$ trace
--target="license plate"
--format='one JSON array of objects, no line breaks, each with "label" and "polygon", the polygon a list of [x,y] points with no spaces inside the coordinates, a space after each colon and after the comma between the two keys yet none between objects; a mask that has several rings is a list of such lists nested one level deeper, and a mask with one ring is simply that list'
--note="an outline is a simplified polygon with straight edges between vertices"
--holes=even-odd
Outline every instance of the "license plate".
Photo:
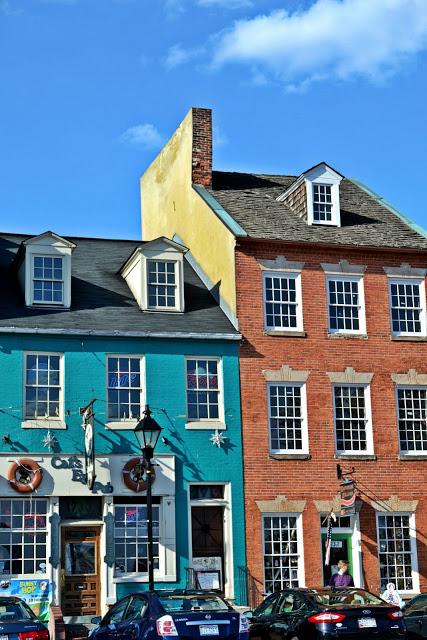
[{"label": "license plate", "polygon": [[[218,625],[201,625],[199,628],[201,637],[202,636],[218,636],[219,634],[219,629]],[[2,640],[1,636],[0,640]]]},{"label": "license plate", "polygon": [[359,619],[358,620],[358,624],[359,628],[364,628],[375,627],[377,626],[376,619],[374,618],[361,618]]},{"label": "license plate", "polygon": [[9,636],[7,635],[0,635],[0,640],[9,640]]}]

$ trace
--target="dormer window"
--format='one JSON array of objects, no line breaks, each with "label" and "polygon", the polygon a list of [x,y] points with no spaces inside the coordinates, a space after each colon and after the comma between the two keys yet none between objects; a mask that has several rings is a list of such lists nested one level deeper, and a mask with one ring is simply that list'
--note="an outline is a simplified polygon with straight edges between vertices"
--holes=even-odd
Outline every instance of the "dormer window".
[{"label": "dormer window", "polygon": [[136,248],[119,271],[126,281],[140,307],[143,311],[162,312],[184,312],[184,255],[187,251],[186,247],[174,241],[161,236],[160,238],[147,242]]},{"label": "dormer window", "polygon": [[41,304],[63,304],[64,298],[64,277],[63,257],[37,256],[33,256],[33,297],[34,303]]},{"label": "dormer window", "polygon": [[41,235],[29,238],[22,243],[18,258],[18,276],[25,295],[25,302],[27,306],[54,307],[70,308],[71,304],[71,255],[76,245],[68,240],[59,236],[51,231],[47,231]]},{"label": "dormer window", "polygon": [[148,308],[153,309],[177,309],[177,262],[169,260],[168,261],[160,260],[147,260],[147,275],[148,297]]},{"label": "dormer window", "polygon": [[317,223],[328,222],[332,222],[332,210],[333,206],[332,201],[332,185],[324,184],[313,184],[313,222]]}]

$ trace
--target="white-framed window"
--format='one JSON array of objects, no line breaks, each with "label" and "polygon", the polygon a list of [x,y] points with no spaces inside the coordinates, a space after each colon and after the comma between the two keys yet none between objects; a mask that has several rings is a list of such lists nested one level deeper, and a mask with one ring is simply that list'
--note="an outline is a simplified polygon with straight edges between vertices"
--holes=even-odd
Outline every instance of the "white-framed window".
[{"label": "white-framed window", "polygon": [[0,578],[15,576],[34,575],[45,575],[47,571],[47,540],[48,532],[47,527],[48,503],[46,499],[38,498],[26,499],[7,499],[1,498],[0,503]]},{"label": "white-framed window", "polygon": [[332,222],[332,211],[333,207],[332,194],[332,184],[325,184],[313,183],[313,221],[319,223],[328,222]]},{"label": "white-framed window", "polygon": [[366,331],[364,301],[363,276],[341,275],[327,275],[327,282],[328,309],[329,325],[329,333],[345,333],[364,334]]},{"label": "white-framed window", "polygon": [[264,309],[265,327],[267,330],[290,331],[303,331],[302,299],[301,282],[301,273],[295,272],[285,272],[263,271]]},{"label": "white-framed window", "polygon": [[[130,498],[128,502],[114,504],[114,530],[115,562],[114,577],[121,577],[148,573],[148,544],[147,521],[147,511],[146,504],[138,502],[133,502]],[[159,571],[160,543],[160,503],[153,503],[153,533],[154,569]]]},{"label": "white-framed window", "polygon": [[302,525],[301,514],[276,514],[263,514],[263,549],[264,571],[264,588],[266,592],[272,593],[283,589],[303,586],[304,580]]},{"label": "white-framed window", "polygon": [[424,279],[416,278],[389,278],[389,293],[391,322],[392,334],[397,336],[402,335],[426,335],[426,310],[425,287]]},{"label": "white-framed window", "polygon": [[187,357],[185,362],[186,370],[186,389],[187,417],[188,421],[218,421],[223,419],[222,380],[221,363],[221,359],[212,357]]},{"label": "white-framed window", "polygon": [[63,415],[62,407],[63,403],[63,355],[58,353],[25,352],[24,357],[24,417],[29,420],[45,419],[54,420],[60,420]]},{"label": "white-framed window", "polygon": [[177,292],[177,261],[171,260],[159,260],[149,259],[147,262],[147,297],[149,309],[178,309]]},{"label": "white-framed window", "polygon": [[143,395],[143,357],[139,355],[107,355],[107,422],[134,421],[142,416],[144,400]]},{"label": "white-framed window", "polygon": [[398,425],[400,449],[402,453],[409,454],[427,454],[427,387],[417,386],[397,386],[396,391]]},{"label": "white-framed window", "polygon": [[396,588],[399,592],[418,591],[419,587],[418,580],[418,569],[415,528],[415,513],[405,513],[381,514],[377,513],[378,554],[380,571],[381,591],[385,590],[386,586],[389,582],[394,583]]},{"label": "white-framed window", "polygon": [[268,407],[270,450],[273,453],[308,453],[307,405],[306,400],[306,383],[286,383],[268,383]]},{"label": "white-framed window", "polygon": [[33,300],[34,304],[62,305],[64,302],[64,257],[33,255],[33,262],[32,278]]},{"label": "white-framed window", "polygon": [[371,414],[370,391],[369,385],[357,384],[334,384],[333,388],[335,435],[336,449],[337,453],[346,454],[373,454],[373,444]]}]

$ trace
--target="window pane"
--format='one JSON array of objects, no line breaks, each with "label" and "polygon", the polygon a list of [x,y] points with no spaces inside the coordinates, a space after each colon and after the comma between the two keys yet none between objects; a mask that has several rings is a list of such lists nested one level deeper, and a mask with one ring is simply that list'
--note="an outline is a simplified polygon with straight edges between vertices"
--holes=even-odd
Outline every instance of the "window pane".
[{"label": "window pane", "polygon": [[359,282],[354,280],[332,279],[328,279],[329,313],[329,329],[331,332],[344,331],[359,331],[360,327],[359,305]]},{"label": "window pane", "polygon": [[[46,541],[47,503],[45,499],[31,499],[31,505],[26,503],[26,512],[23,517],[23,501],[19,499],[5,500],[0,500],[0,576],[10,577],[11,574],[19,576],[25,573],[32,573],[36,571],[41,574],[46,574]],[[37,527],[37,535],[34,534]],[[37,563],[34,562],[37,557]]]},{"label": "window pane", "polygon": [[107,363],[108,374],[107,383],[107,387],[108,407],[107,412],[108,418],[113,420],[132,419],[138,418],[141,414],[141,378],[140,374],[141,362],[140,358],[122,357],[107,357]]},{"label": "window pane", "polygon": [[60,407],[59,403],[60,393],[60,357],[57,355],[43,354],[28,354],[26,358],[25,410],[25,417],[30,418],[56,418],[60,417]]},{"label": "window pane", "polygon": [[[135,504],[130,503],[125,505],[115,505],[114,509],[115,527],[115,575],[122,575],[132,573],[147,573],[147,531],[146,520],[147,514],[145,505]],[[159,555],[158,545],[159,541],[159,505],[153,505],[153,534],[155,558],[155,567],[158,567]]]},{"label": "window pane", "polygon": [[390,282],[390,289],[392,328],[394,333],[405,334],[414,334],[421,333],[422,329],[422,324],[421,319],[424,312],[421,301],[420,284],[417,282],[408,282],[403,283]]},{"label": "window pane", "polygon": [[269,407],[270,440],[272,451],[302,451],[303,447],[303,432],[305,416],[302,415],[302,386],[298,384],[288,385],[269,385],[268,389]]},{"label": "window pane", "polygon": [[427,389],[422,387],[416,387],[412,388],[397,388],[397,406],[399,430],[400,447],[403,452],[427,452]]},{"label": "window pane", "polygon": [[295,588],[299,586],[298,574],[299,560],[297,533],[297,517],[291,516],[280,515],[276,517],[264,516],[264,558],[265,592],[273,592],[288,588]]},{"label": "window pane", "polygon": [[365,386],[334,386],[335,431],[336,439],[336,447],[338,452],[367,452],[367,419],[365,401]]},{"label": "window pane", "polygon": [[297,329],[297,311],[298,307],[296,291],[297,283],[297,276],[293,275],[283,275],[277,276],[269,275],[264,277],[264,296],[266,327],[280,329]]},{"label": "window pane", "polygon": [[218,369],[218,360],[214,359],[190,359],[186,361],[187,406],[187,415],[190,420],[205,419],[217,420],[219,417],[219,411],[220,395]]},{"label": "window pane", "polygon": [[413,590],[413,584],[412,571],[413,561],[411,550],[411,540],[409,522],[409,515],[386,515],[378,518],[378,552],[380,568],[381,584],[381,590],[384,590],[389,582],[394,583],[398,591]]},{"label": "window pane", "polygon": [[332,189],[331,185],[317,184],[313,184],[313,218],[315,222],[330,222],[332,219]]},{"label": "window pane", "polygon": [[177,297],[176,266],[176,261],[166,261],[148,260],[147,288],[148,292],[148,306],[158,308],[173,308],[177,306],[176,295]]}]

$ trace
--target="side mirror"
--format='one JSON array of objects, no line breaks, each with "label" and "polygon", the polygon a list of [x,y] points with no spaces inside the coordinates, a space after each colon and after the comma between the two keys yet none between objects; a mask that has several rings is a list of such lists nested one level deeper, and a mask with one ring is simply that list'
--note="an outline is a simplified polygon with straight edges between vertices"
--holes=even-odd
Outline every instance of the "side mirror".
[{"label": "side mirror", "polygon": [[100,616],[96,616],[92,618],[91,618],[90,622],[95,625],[99,625],[102,619],[102,617]]},{"label": "side mirror", "polygon": [[251,619],[255,616],[253,616],[253,611],[249,610],[244,612],[243,613],[243,614],[246,618]]}]

